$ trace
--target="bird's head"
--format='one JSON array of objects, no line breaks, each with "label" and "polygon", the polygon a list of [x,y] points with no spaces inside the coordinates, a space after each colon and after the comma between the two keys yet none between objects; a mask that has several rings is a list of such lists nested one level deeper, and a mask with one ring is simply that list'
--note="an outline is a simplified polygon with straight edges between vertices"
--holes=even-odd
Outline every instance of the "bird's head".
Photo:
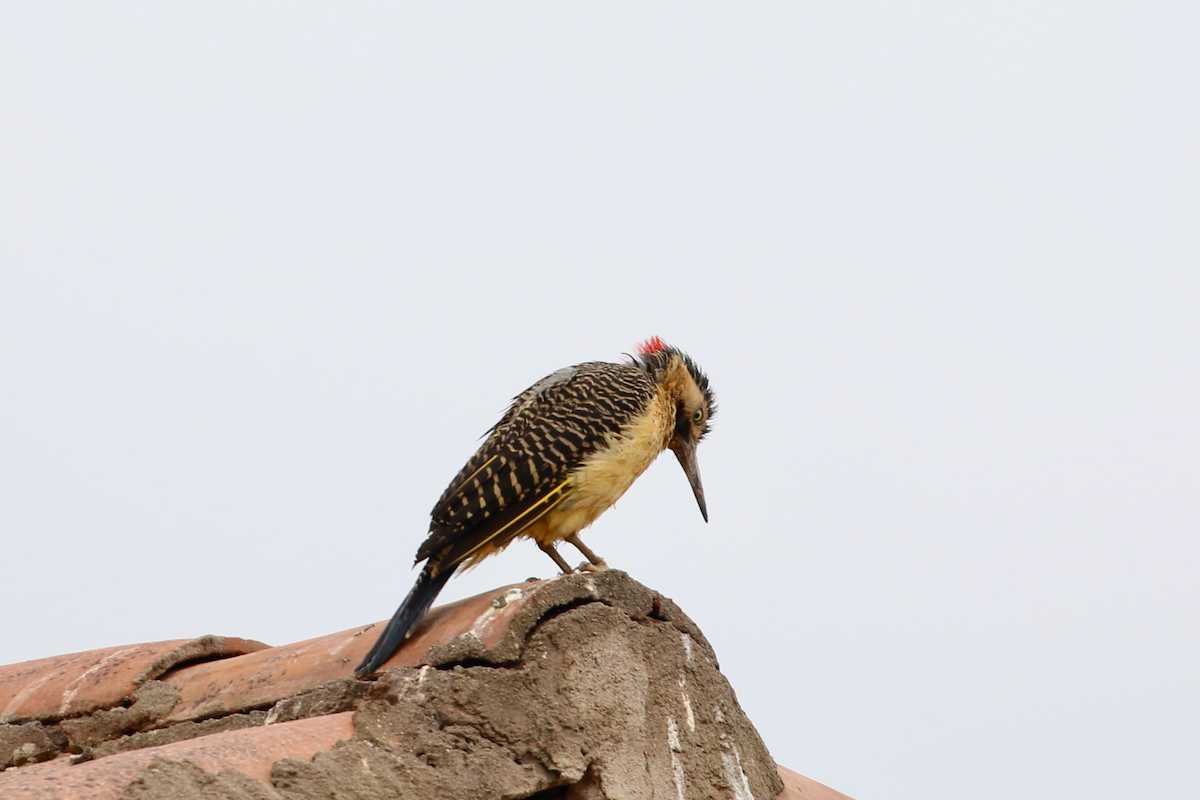
[{"label": "bird's head", "polygon": [[685,472],[692,488],[704,519],[708,520],[706,504],[696,456],[696,447],[709,430],[710,421],[716,410],[716,401],[707,377],[695,362],[686,354],[655,336],[638,345],[634,361],[649,373],[663,390],[674,409],[674,424],[666,446],[673,451]]}]

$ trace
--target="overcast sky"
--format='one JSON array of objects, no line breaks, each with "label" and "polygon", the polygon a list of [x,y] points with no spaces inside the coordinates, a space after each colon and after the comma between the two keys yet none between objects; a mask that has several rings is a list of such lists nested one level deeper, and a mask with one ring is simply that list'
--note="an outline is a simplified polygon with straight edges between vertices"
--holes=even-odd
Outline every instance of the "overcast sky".
[{"label": "overcast sky", "polygon": [[[0,12],[0,664],[106,646],[217,633],[282,644],[389,617],[416,575],[409,569],[433,503],[513,395],[552,370],[584,360],[613,359],[654,333],[690,352],[710,375],[721,409],[699,454],[712,522],[705,526],[675,459],[663,458],[583,538],[613,565],[676,600],[708,635],[740,699],[779,762],[862,800],[1193,797],[1200,791],[1200,55],[1196,3],[1006,3],[200,4],[6,4]],[[554,570],[528,542],[449,584],[446,601]]]}]

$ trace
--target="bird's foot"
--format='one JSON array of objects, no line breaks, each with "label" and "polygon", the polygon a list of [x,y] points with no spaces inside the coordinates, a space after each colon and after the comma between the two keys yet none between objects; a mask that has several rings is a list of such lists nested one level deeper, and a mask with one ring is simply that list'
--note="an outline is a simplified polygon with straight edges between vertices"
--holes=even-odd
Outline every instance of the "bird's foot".
[{"label": "bird's foot", "polygon": [[581,552],[587,560],[579,567],[579,571],[602,572],[609,569],[604,559],[599,556],[586,546],[579,537],[577,532],[565,537],[565,541],[569,542]]},{"label": "bird's foot", "polygon": [[539,548],[551,558],[559,568],[563,574],[572,574],[574,571],[561,555],[557,551],[553,544],[539,541],[538,544]]}]

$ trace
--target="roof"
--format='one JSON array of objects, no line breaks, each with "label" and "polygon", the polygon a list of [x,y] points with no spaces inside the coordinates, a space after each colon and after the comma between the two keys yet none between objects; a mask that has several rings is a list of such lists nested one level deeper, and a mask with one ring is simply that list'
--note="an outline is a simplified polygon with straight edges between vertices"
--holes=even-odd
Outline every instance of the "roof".
[{"label": "roof", "polygon": [[0,795],[9,800],[188,796],[184,787],[207,786],[205,797],[293,797],[329,781],[359,797],[429,796],[518,797],[594,782],[602,796],[649,781],[673,781],[682,798],[731,791],[734,797],[834,800],[846,796],[774,764],[718,668],[716,658],[699,629],[670,601],[616,571],[573,575],[505,587],[435,609],[374,680],[355,679],[353,669],[374,641],[375,624],[278,647],[244,639],[216,636],[116,647],[0,667],[0,767]]}]

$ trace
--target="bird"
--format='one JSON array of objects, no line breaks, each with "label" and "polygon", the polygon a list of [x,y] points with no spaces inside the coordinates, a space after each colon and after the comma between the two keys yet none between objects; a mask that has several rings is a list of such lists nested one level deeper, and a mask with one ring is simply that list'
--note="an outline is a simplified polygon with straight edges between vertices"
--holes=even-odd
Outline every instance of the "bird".
[{"label": "bird", "polygon": [[451,576],[504,549],[518,537],[533,539],[565,575],[575,571],[555,548],[561,540],[573,545],[587,560],[580,569],[603,571],[608,565],[579,539],[579,533],[613,505],[661,453],[670,448],[682,467],[706,523],[709,516],[696,455],[697,444],[706,436],[717,405],[708,378],[690,356],[656,336],[639,343],[623,362],[586,362],[554,371],[517,395],[433,507],[428,536],[416,554],[415,564],[425,563],[414,585],[355,672],[362,678],[376,672],[409,638]]}]

